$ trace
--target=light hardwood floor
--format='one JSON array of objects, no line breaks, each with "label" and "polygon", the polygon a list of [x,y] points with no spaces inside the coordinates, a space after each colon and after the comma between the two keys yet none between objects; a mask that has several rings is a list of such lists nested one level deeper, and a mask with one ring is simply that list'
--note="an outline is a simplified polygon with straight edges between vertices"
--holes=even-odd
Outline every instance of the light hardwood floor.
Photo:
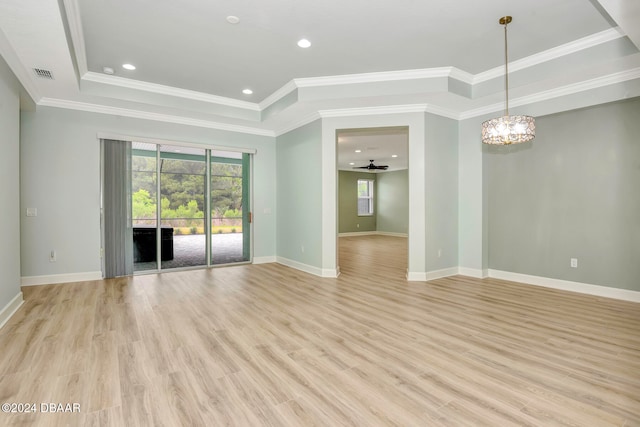
[{"label": "light hardwood floor", "polygon": [[79,402],[81,414],[0,414],[0,425],[145,426],[314,426],[408,426],[523,425],[640,426],[640,305],[495,280],[479,280],[458,276],[425,283],[406,282],[406,238],[374,236],[340,239],[341,277],[325,280],[276,264],[169,273],[103,281],[25,288],[26,303],[0,331],[0,402]]}]

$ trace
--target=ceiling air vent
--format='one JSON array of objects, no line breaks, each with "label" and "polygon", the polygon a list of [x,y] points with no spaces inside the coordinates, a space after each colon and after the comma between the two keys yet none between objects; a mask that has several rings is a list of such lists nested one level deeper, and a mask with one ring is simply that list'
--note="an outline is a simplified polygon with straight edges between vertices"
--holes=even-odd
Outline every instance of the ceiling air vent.
[{"label": "ceiling air vent", "polygon": [[35,68],[33,70],[38,77],[45,79],[53,80],[54,79],[51,71],[43,69]]}]

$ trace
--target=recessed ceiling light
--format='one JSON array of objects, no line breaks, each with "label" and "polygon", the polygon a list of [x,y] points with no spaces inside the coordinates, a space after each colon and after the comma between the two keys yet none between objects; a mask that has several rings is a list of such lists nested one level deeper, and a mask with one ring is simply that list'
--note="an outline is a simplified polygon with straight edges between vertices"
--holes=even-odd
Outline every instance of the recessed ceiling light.
[{"label": "recessed ceiling light", "polygon": [[298,41],[297,45],[302,48],[307,48],[311,46],[311,42],[309,40],[305,39],[302,39]]},{"label": "recessed ceiling light", "polygon": [[352,166],[356,164],[354,162],[350,162],[349,165],[353,165]]},{"label": "recessed ceiling light", "polygon": [[115,71],[114,70],[113,68],[104,66],[106,67],[103,67],[103,73],[107,74],[108,75],[113,75]]},{"label": "recessed ceiling light", "polygon": [[128,63],[126,63],[122,65],[123,68],[127,70],[131,70],[131,71],[136,69],[137,68],[133,65]]},{"label": "recessed ceiling light", "polygon": [[354,151],[357,153],[361,153],[363,151],[359,149],[358,149]]},{"label": "recessed ceiling light", "polygon": [[397,154],[393,154],[392,157],[392,158],[396,158],[399,156]]},{"label": "recessed ceiling light", "polygon": [[240,19],[236,16],[231,15],[226,17],[227,22],[228,22],[231,24],[236,24],[240,22]]},{"label": "recessed ceiling light", "polygon": [[249,95],[253,94],[253,91],[252,90],[247,88],[248,89],[244,89],[242,92],[247,95]]}]

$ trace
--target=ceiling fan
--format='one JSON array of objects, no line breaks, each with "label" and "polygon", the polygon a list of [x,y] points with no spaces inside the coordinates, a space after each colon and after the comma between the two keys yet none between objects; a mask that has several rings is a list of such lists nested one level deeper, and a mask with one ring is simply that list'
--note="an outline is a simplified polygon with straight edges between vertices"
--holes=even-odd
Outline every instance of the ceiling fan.
[{"label": "ceiling fan", "polygon": [[374,160],[370,160],[370,164],[366,166],[358,167],[354,167],[354,169],[359,169],[378,170],[387,170],[389,166],[387,165],[382,165],[378,166],[374,164]]}]

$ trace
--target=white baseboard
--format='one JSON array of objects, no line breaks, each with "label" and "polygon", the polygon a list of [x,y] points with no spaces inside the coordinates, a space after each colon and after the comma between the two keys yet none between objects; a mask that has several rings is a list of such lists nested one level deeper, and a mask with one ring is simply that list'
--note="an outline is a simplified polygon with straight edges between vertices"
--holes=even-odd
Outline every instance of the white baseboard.
[{"label": "white baseboard", "polygon": [[254,257],[253,260],[253,264],[258,264],[273,263],[277,262],[277,260],[276,256],[265,256],[263,257]]},{"label": "white baseboard", "polygon": [[98,271],[92,272],[75,273],[65,274],[50,275],[36,276],[27,276],[21,278],[21,286],[27,286],[54,284],[76,282],[87,281],[102,280],[102,272]]},{"label": "white baseboard", "polygon": [[489,269],[489,277],[517,282],[532,285],[598,296],[634,302],[640,302],[640,292],[631,290],[582,283],[563,280],[523,274]]},{"label": "white baseboard", "polygon": [[450,267],[452,268],[447,268],[439,270],[431,271],[427,272],[426,275],[426,281],[457,275],[458,273],[459,268],[457,267]]},{"label": "white baseboard", "polygon": [[16,312],[24,302],[23,297],[23,293],[19,292],[12,300],[8,302],[2,310],[0,310],[0,328],[2,328],[7,322]]},{"label": "white baseboard", "polygon": [[409,234],[405,233],[398,233],[381,231],[377,231],[376,233],[377,235],[381,235],[395,237],[402,237],[407,238]]},{"label": "white baseboard", "polygon": [[355,237],[360,236],[381,235],[395,237],[408,237],[408,233],[398,233],[379,231],[366,231],[362,232],[351,232],[339,233],[337,237]]},{"label": "white baseboard", "polygon": [[427,281],[427,272],[411,272],[407,271],[407,276],[406,274],[407,281]]},{"label": "white baseboard", "polygon": [[483,279],[489,277],[489,270],[485,269],[475,269],[464,267],[458,267],[458,272],[457,274],[470,277]]},{"label": "white baseboard", "polygon": [[325,278],[337,278],[339,275],[339,269],[322,269],[322,277]]},{"label": "white baseboard", "polygon": [[323,277],[323,269],[302,263],[282,257],[278,256],[276,261],[281,264],[301,271],[321,277]]},{"label": "white baseboard", "polygon": [[339,233],[338,236],[341,237],[349,237],[364,236],[375,235],[378,233],[375,231],[365,231],[361,232],[351,232]]},{"label": "white baseboard", "polygon": [[452,267],[444,269],[425,272],[411,272],[407,271],[407,281],[428,281],[437,279],[445,277],[453,276],[458,274],[458,267]]}]

